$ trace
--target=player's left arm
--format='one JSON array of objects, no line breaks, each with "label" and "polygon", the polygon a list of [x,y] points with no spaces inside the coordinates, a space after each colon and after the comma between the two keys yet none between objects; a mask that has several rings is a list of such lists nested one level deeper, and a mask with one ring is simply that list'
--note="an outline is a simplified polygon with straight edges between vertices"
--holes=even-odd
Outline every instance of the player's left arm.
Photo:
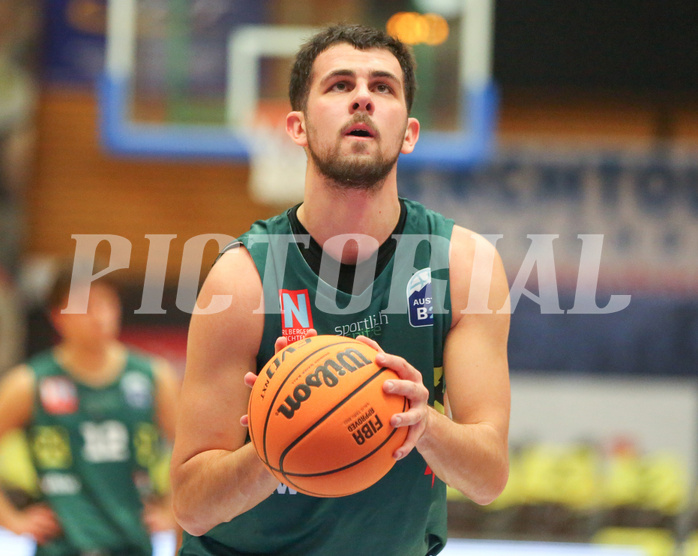
[{"label": "player's left arm", "polygon": [[508,476],[508,437],[510,405],[507,347],[509,325],[508,284],[501,261],[494,247],[482,237],[460,227],[455,227],[452,236],[450,259],[452,326],[447,336],[444,351],[444,372],[450,417],[443,415],[427,404],[429,393],[422,383],[421,374],[402,358],[381,352],[375,361],[396,370],[403,381],[386,381],[386,391],[407,396],[410,400],[410,408],[407,412],[393,416],[392,425],[410,427],[406,441],[396,452],[396,458],[402,458],[414,448],[418,450],[438,477],[477,503],[486,504],[494,500],[505,487]]},{"label": "player's left arm", "polygon": [[[155,414],[156,424],[161,434],[169,443],[173,443],[176,421],[177,403],[181,381],[172,367],[165,359],[155,357],[153,367],[155,382]],[[172,508],[170,491],[166,491],[151,499],[145,500],[142,518],[147,530],[152,534],[157,532],[173,530],[177,537],[177,549],[181,542],[181,529],[176,522]]]},{"label": "player's left arm", "polygon": [[171,443],[174,439],[176,421],[177,403],[181,382],[175,371],[167,361],[163,359],[157,358],[154,365],[154,372],[156,388],[155,400],[157,425],[161,433]]}]

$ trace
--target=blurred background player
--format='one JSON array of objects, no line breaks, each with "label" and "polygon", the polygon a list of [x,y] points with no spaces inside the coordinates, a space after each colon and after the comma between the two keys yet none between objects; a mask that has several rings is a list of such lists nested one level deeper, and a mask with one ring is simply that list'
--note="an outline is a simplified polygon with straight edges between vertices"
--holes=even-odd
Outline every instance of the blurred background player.
[{"label": "blurred background player", "polygon": [[[0,438],[13,429],[25,429],[39,482],[40,500],[23,508],[16,507],[4,493],[0,492],[0,525],[15,534],[31,536],[37,543],[37,555],[76,556],[83,554],[146,556],[152,555],[151,534],[175,528],[168,497],[155,495],[150,471],[162,454],[162,439],[173,440],[178,383],[174,373],[164,360],[150,358],[132,351],[118,340],[121,320],[121,303],[115,286],[104,279],[89,283],[71,285],[71,271],[60,270],[48,298],[49,317],[59,337],[57,346],[31,358],[27,363],[10,370],[0,385]],[[63,312],[69,296],[80,292],[89,287],[89,300],[86,312],[76,313]]]}]

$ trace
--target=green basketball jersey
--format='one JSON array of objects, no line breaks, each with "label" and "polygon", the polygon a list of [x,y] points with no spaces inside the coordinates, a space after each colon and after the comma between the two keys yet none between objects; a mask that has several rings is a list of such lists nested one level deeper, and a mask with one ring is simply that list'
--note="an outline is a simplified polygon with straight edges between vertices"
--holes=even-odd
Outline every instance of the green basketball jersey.
[{"label": "green basketball jersey", "polygon": [[[315,328],[319,334],[354,336],[361,334],[375,339],[386,352],[403,356],[422,373],[424,383],[430,393],[430,404],[442,410],[444,387],[442,373],[442,356],[445,337],[451,325],[448,267],[449,245],[453,222],[415,202],[403,200],[407,213],[404,228],[390,261],[363,292],[351,295],[332,286],[337,283],[331,267],[317,275],[307,263],[293,239],[288,213],[255,224],[240,240],[250,253],[262,279],[265,299],[265,327],[257,359],[258,372],[274,354],[274,340],[283,334],[292,341],[303,336],[306,329]],[[226,523],[220,524],[201,537],[185,536],[181,555],[234,555],[271,554],[287,556],[355,556],[359,554],[387,556],[425,556],[439,553],[446,542],[446,486],[433,473],[416,449],[405,458],[397,462],[384,478],[364,491],[340,498],[317,498],[299,494],[281,483],[274,493],[256,507]]]},{"label": "green basketball jersey", "polygon": [[35,375],[36,392],[33,417],[27,432],[34,464],[36,468],[42,494],[58,517],[64,536],[38,548],[37,556],[76,556],[85,554],[147,556],[152,554],[150,537],[141,520],[142,507],[141,496],[150,489],[148,469],[158,454],[159,438],[154,421],[154,376],[149,360],[130,352],[123,370],[114,382],[102,388],[93,388],[73,379],[58,363],[50,351],[30,359],[29,364]]}]

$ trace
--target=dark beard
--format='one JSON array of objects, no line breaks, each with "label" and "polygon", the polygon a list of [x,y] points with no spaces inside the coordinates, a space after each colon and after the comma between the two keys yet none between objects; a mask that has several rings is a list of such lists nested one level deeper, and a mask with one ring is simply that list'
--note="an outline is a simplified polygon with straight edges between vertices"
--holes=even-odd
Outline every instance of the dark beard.
[{"label": "dark beard", "polygon": [[[384,181],[396,163],[400,153],[399,148],[393,157],[385,158],[380,150],[372,157],[368,159],[364,157],[359,161],[343,158],[339,154],[340,146],[338,142],[333,149],[328,149],[319,153],[312,145],[308,136],[308,150],[313,161],[320,173],[333,182],[337,187],[358,190],[369,190],[378,188]],[[344,127],[342,133],[356,123],[364,123],[373,128],[370,117],[364,114],[357,114]],[[379,138],[379,133],[374,130],[375,135]],[[357,150],[361,148],[357,146]]]},{"label": "dark beard", "polygon": [[359,162],[339,158],[335,153],[329,153],[322,157],[310,147],[309,151],[314,163],[320,172],[340,187],[359,190],[369,190],[381,185],[396,163],[400,153],[391,159],[384,159],[379,157]]}]

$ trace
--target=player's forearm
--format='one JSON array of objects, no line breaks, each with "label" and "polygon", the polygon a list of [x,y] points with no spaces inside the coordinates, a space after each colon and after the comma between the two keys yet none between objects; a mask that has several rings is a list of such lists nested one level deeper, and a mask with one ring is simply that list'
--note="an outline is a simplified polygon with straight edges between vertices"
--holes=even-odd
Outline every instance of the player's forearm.
[{"label": "player's forearm", "polygon": [[489,504],[504,490],[508,477],[508,447],[506,437],[490,424],[458,424],[430,407],[428,424],[424,434],[417,443],[417,448],[435,474],[446,483],[462,492],[466,496],[478,504]]},{"label": "player's forearm", "polygon": [[252,445],[248,444],[234,452],[215,450],[200,453],[174,468],[172,472],[172,492],[175,517],[184,530],[196,536],[203,534],[220,523],[226,522],[257,505],[271,494],[279,483],[265,468],[254,451]]}]

